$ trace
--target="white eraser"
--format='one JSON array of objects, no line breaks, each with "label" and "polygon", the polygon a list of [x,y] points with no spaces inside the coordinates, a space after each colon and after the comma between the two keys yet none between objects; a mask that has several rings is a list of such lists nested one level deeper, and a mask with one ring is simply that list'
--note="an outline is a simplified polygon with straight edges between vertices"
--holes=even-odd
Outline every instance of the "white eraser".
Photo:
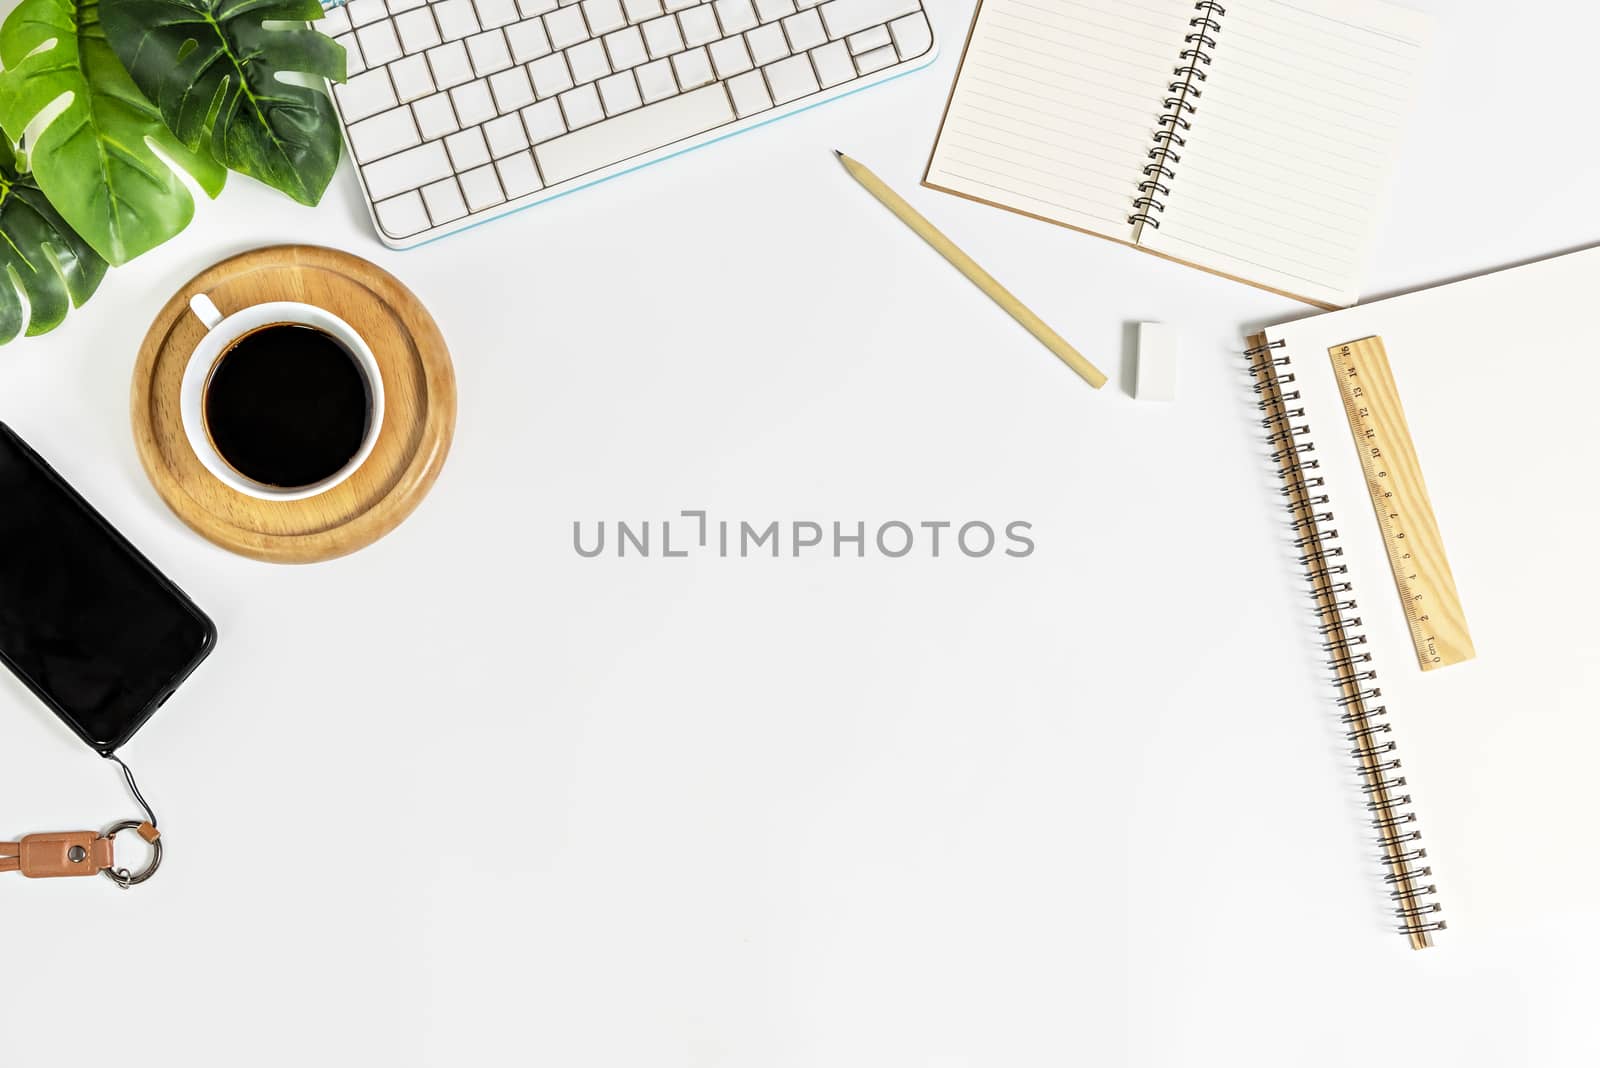
[{"label": "white eraser", "polygon": [[1167,324],[1145,322],[1138,325],[1137,358],[1133,394],[1136,399],[1154,401],[1172,401],[1176,399],[1178,371],[1178,340],[1176,331]]}]

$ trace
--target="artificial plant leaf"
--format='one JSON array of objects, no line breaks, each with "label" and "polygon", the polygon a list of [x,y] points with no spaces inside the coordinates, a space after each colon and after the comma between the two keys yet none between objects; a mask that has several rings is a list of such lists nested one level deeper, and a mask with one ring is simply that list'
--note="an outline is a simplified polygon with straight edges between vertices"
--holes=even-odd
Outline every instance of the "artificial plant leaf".
[{"label": "artificial plant leaf", "polygon": [[167,124],[191,150],[208,152],[227,167],[260,180],[309,205],[318,203],[339,161],[340,131],[330,99],[319,90],[277,79],[286,70],[343,82],[346,70],[344,49],[326,36],[303,25],[266,27],[265,22],[304,22],[322,17],[320,0],[101,0],[102,15],[111,44],[140,89],[157,104]]},{"label": "artificial plant leaf", "polygon": [[10,145],[0,137],[0,345],[10,341],[23,329],[25,313],[21,294],[26,294],[28,307],[27,334],[43,334],[60,324],[71,306],[80,305],[92,295],[108,269],[105,261],[72,230],[47,200],[31,176],[17,171]]},{"label": "artificial plant leaf", "polygon": [[194,210],[192,196],[172,168],[152,150],[152,145],[191,174],[210,197],[218,194],[227,172],[212,159],[191,152],[166,128],[157,109],[143,97],[107,42],[95,0],[22,0],[0,28],[0,129],[18,142],[37,117],[41,124],[25,146],[34,181],[67,223],[110,264],[121,264],[168,239],[188,225]]}]

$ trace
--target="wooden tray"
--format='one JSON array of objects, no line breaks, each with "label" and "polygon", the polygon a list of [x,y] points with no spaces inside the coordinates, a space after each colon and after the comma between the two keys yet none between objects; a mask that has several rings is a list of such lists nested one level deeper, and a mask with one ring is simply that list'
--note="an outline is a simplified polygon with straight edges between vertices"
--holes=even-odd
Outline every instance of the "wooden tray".
[{"label": "wooden tray", "polygon": [[[174,512],[203,537],[234,552],[270,562],[299,563],[322,561],[360,550],[388,533],[411,513],[438,477],[453,436],[457,400],[453,367],[438,326],[414,295],[395,278],[368,261],[341,251],[313,246],[287,245],[259,249],[227,259],[201,272],[172,296],[153,322],[140,348],[132,385],[132,423],[139,456],[155,488]],[[209,474],[192,451],[180,421],[179,392],[186,361],[206,330],[187,307],[191,296],[204,292],[224,315],[256,303],[286,299],[320,306],[340,316],[364,337],[377,358],[383,378],[386,412],[379,439],[369,459],[347,481],[316,497],[294,502],[265,502],[237,492]]]}]

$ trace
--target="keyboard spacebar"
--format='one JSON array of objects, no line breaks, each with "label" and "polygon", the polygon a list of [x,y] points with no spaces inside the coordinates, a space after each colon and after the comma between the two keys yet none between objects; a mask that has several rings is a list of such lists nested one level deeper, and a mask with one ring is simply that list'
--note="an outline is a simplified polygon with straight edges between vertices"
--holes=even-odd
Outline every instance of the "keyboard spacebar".
[{"label": "keyboard spacebar", "polygon": [[533,149],[547,187],[733,121],[735,115],[723,86],[714,83],[673,98],[653,103],[542,143]]}]

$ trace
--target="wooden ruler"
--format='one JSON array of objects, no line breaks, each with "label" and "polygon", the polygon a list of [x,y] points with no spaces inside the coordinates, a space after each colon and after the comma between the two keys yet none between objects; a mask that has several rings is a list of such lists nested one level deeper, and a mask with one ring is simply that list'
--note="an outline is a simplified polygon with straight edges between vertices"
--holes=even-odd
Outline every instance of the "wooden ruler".
[{"label": "wooden ruler", "polygon": [[1346,413],[1421,669],[1427,671],[1472,659],[1475,652],[1384,346],[1379,337],[1370,337],[1329,349]]}]

